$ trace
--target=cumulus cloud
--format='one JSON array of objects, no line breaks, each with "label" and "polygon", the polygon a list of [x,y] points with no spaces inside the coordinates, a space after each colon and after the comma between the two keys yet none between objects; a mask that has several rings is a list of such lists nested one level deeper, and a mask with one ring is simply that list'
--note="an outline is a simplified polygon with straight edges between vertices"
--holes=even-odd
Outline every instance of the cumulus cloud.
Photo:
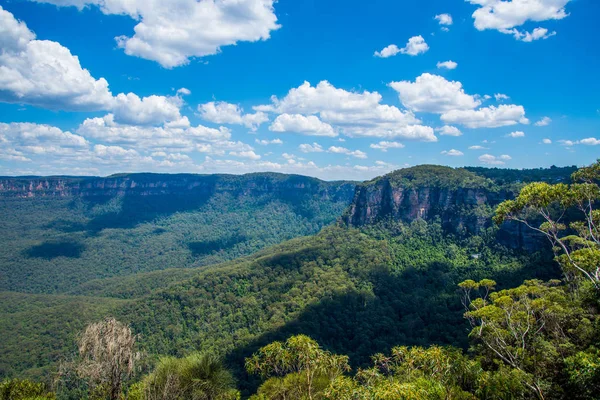
[{"label": "cumulus cloud", "polygon": [[451,15],[446,13],[442,14],[440,14],[435,16],[434,19],[436,19],[439,23],[440,25],[447,26],[451,26],[453,23],[453,19]]},{"label": "cumulus cloud", "polygon": [[366,153],[363,152],[359,150],[350,150],[346,148],[342,147],[332,146],[328,149],[328,152],[337,154],[341,154],[348,155],[353,157],[362,159],[366,159],[367,157]]},{"label": "cumulus cloud", "polygon": [[0,86],[0,102],[26,104],[54,110],[79,111],[109,111],[113,113],[115,120],[122,123],[148,125],[159,125],[165,122],[178,122],[182,124],[188,123],[180,114],[180,108],[183,104],[182,96],[189,94],[190,90],[183,88],[177,91],[177,95],[170,97],[154,95],[142,98],[133,93],[113,95],[109,89],[108,82],[103,78],[95,79],[88,70],[81,66],[78,57],[71,54],[70,50],[56,42],[45,40],[36,40],[35,34],[29,30],[24,22],[17,21],[11,13],[0,7]]},{"label": "cumulus cloud", "polygon": [[478,157],[479,161],[484,164],[489,165],[504,165],[506,161],[513,159],[508,155],[495,156],[489,154],[485,154]]},{"label": "cumulus cloud", "polygon": [[543,144],[552,144],[552,140],[548,139],[549,138],[544,138],[542,141]]},{"label": "cumulus cloud", "polygon": [[400,100],[404,106],[414,111],[421,112],[442,113],[453,110],[469,110],[475,108],[482,103],[474,96],[466,94],[460,81],[449,81],[438,75],[424,73],[413,82],[408,81],[392,82],[389,85],[398,92]]},{"label": "cumulus cloud", "polygon": [[230,138],[232,133],[226,128],[222,127],[218,129],[206,127],[201,125],[184,127],[180,126],[171,126],[167,123],[162,127],[120,124],[115,121],[113,114],[109,114],[104,117],[86,119],[77,130],[77,134],[106,143],[124,146],[130,146],[140,149],[168,149],[172,151],[180,151],[187,152],[195,150],[203,152],[222,152],[231,148]]},{"label": "cumulus cloud", "polygon": [[176,4],[170,1],[156,0],[32,0],[37,2],[50,3],[59,6],[75,6],[81,9],[85,6],[96,6],[106,15],[126,15],[138,22],[134,29],[133,36],[122,35],[116,38],[117,44],[127,54],[158,62],[165,68],[171,68],[186,64],[194,57],[202,57],[219,53],[222,47],[242,42],[253,42],[269,39],[272,31],[279,29],[274,8],[275,0],[178,0]]},{"label": "cumulus cloud", "polygon": [[478,145],[474,145],[467,148],[470,150],[482,150],[486,149],[485,147]]},{"label": "cumulus cloud", "polygon": [[546,116],[544,117],[535,123],[535,127],[536,126],[540,127],[547,126],[552,122],[552,119]]},{"label": "cumulus cloud", "polygon": [[548,33],[548,29],[542,28],[538,28],[531,32],[521,32],[514,28],[521,26],[529,21],[538,22],[550,20],[558,20],[568,17],[566,6],[571,0],[465,0],[480,7],[473,13],[474,23],[475,27],[480,31],[488,29],[498,30],[503,33],[512,34],[517,40],[530,41],[551,37],[556,32]]},{"label": "cumulus cloud", "polygon": [[103,78],[95,79],[88,70],[81,67],[79,59],[66,48],[56,42],[35,39],[35,34],[29,30],[24,22],[17,21],[12,14],[0,7],[0,70],[0,102],[27,104],[57,110],[89,111],[110,109],[113,104],[113,97],[108,88],[108,82]]},{"label": "cumulus cloud", "polygon": [[456,62],[450,60],[448,61],[442,62],[438,62],[437,64],[437,68],[440,69],[445,69],[452,70],[456,69],[458,65]]},{"label": "cumulus cloud", "polygon": [[464,154],[464,153],[460,151],[455,149],[453,149],[446,151],[442,151],[441,153],[442,155],[453,156],[463,156]]},{"label": "cumulus cloud", "polygon": [[597,139],[593,137],[588,138],[584,139],[583,139],[578,142],[581,144],[593,146],[600,145],[600,139]]},{"label": "cumulus cloud", "polygon": [[497,102],[504,101],[510,99],[509,95],[498,93],[494,95],[495,98]]},{"label": "cumulus cloud", "polygon": [[472,128],[493,128],[505,126],[515,125],[519,123],[525,124],[530,123],[525,116],[525,111],[523,106],[511,105],[501,105],[497,107],[492,106],[473,110],[453,110],[442,114],[441,118],[445,123],[460,124]]},{"label": "cumulus cloud", "polygon": [[520,31],[517,29],[509,29],[501,30],[501,32],[507,34],[511,34],[517,40],[529,43],[537,40],[544,39],[544,40],[556,35],[558,33],[555,31],[549,32],[548,29],[539,27],[530,32],[524,31]]},{"label": "cumulus cloud", "polygon": [[305,82],[297,88],[292,88],[282,100],[272,96],[272,104],[255,107],[255,110],[280,114],[316,115],[323,122],[328,124],[338,131],[348,136],[357,137],[402,138],[410,140],[433,141],[437,140],[431,127],[421,125],[421,121],[415,117],[412,112],[402,111],[398,107],[381,104],[382,97],[379,93],[365,91],[361,92],[349,91],[335,87],[327,81],[322,81],[314,87],[309,82]]},{"label": "cumulus cloud", "polygon": [[312,143],[314,144],[302,144],[299,146],[299,150],[304,153],[309,153],[322,152],[324,151],[323,147],[319,144],[315,142]]},{"label": "cumulus cloud", "polygon": [[275,144],[279,145],[283,144],[283,141],[280,139],[266,140],[262,140],[256,139],[255,142],[260,145],[266,146],[267,145]]},{"label": "cumulus cloud", "polygon": [[232,151],[228,154],[236,157],[245,158],[253,160],[257,160],[261,159],[261,156],[256,154],[254,151],[250,150],[246,151]]},{"label": "cumulus cloud", "polygon": [[446,125],[444,126],[436,129],[441,135],[454,136],[461,136],[462,132],[457,128],[453,126],[450,126]]},{"label": "cumulus cloud", "polygon": [[152,95],[147,97],[141,98],[132,92],[128,94],[120,94],[115,97],[114,105],[111,108],[116,122],[134,125],[159,125],[168,122],[177,122],[189,125],[189,121],[183,119],[180,113],[180,109],[182,102],[181,98],[177,97],[169,97]]},{"label": "cumulus cloud", "polygon": [[372,144],[371,143],[370,148],[380,150],[383,152],[387,152],[389,148],[390,149],[396,149],[403,148],[406,146],[403,144],[398,142],[388,141],[382,141],[376,144]]},{"label": "cumulus cloud", "polygon": [[202,118],[207,121],[220,124],[233,124],[242,125],[254,131],[256,131],[260,125],[268,121],[268,117],[264,112],[260,112],[244,114],[243,109],[238,105],[225,102],[209,102],[198,106],[198,110]]},{"label": "cumulus cloud", "polygon": [[589,137],[591,138],[587,138],[580,140],[575,141],[569,140],[559,140],[558,142],[562,145],[567,147],[571,147],[575,145],[586,145],[591,146],[600,145],[600,139],[597,139],[593,137]]},{"label": "cumulus cloud", "polygon": [[525,133],[521,131],[514,131],[507,135],[507,137],[516,138],[520,138],[525,137]]},{"label": "cumulus cloud", "polygon": [[332,126],[321,121],[318,117],[313,115],[309,116],[304,116],[300,114],[280,114],[268,129],[274,132],[292,132],[312,136],[323,136],[334,137],[338,135],[335,131]]},{"label": "cumulus cloud", "polygon": [[386,47],[380,51],[375,51],[374,56],[382,58],[386,58],[394,56],[400,53],[409,55],[414,56],[425,53],[430,49],[428,45],[423,37],[419,35],[420,36],[411,37],[408,42],[404,48],[400,48],[396,45],[392,44]]}]

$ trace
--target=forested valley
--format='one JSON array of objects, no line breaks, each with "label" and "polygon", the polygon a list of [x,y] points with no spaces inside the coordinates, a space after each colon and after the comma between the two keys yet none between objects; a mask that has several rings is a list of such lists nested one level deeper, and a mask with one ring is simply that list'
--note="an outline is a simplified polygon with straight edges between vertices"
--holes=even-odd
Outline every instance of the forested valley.
[{"label": "forested valley", "polygon": [[0,177],[0,204],[7,219],[0,232],[6,245],[0,258],[0,379],[0,398],[13,399],[396,399],[600,399],[600,210],[600,161],[588,167],[517,170],[421,166],[399,170],[368,182],[325,182],[297,176],[258,174],[236,177],[117,176],[86,182],[64,177],[60,184],[31,178],[19,181]]}]

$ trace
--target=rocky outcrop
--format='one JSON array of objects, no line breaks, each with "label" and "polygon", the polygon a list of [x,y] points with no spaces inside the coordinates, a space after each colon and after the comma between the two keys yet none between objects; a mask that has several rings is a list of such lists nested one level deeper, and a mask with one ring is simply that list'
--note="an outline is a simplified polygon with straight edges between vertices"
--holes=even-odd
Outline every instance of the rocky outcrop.
[{"label": "rocky outcrop", "polygon": [[[342,218],[345,223],[350,226],[359,227],[390,219],[409,223],[417,219],[440,222],[446,232],[456,233],[476,234],[493,225],[491,218],[496,206],[505,200],[515,198],[514,186],[502,187],[489,180],[468,171],[442,167],[422,166],[398,171],[369,182],[357,186],[352,204]],[[517,223],[510,222],[502,225],[498,233],[498,240],[512,248],[538,249],[542,242],[539,236]]]},{"label": "rocky outcrop", "polygon": [[264,174],[249,174],[240,176],[230,175],[205,175],[183,174],[170,175],[162,174],[134,174],[120,175],[103,178],[49,177],[0,178],[0,197],[30,198],[35,197],[110,197],[123,195],[144,196],[160,196],[187,193],[195,195],[208,195],[218,192],[232,192],[239,196],[255,196],[264,193],[279,193],[284,196],[292,196],[304,193],[311,193],[321,198],[334,200],[351,199],[354,192],[355,182],[325,182],[314,178],[292,175],[266,173]]}]

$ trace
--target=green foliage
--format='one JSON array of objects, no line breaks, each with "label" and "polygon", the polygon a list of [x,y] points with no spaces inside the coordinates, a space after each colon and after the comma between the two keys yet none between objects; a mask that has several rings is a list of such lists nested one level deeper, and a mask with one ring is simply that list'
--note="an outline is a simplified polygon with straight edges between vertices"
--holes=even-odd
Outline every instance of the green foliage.
[{"label": "green foliage", "polygon": [[[573,174],[572,178],[577,183],[567,184],[550,184],[543,182],[531,183],[523,188],[516,199],[506,201],[498,206],[494,220],[498,224],[510,220],[522,222],[532,229],[546,236],[551,242],[556,258],[568,278],[584,279],[593,283],[600,290],[600,211],[595,209],[600,199],[600,160],[591,166],[582,169]],[[542,219],[542,224],[534,222],[535,216]]]},{"label": "green foliage", "polygon": [[[155,175],[133,174],[124,178],[135,180],[139,184],[168,184],[174,186],[168,194],[156,193],[149,195],[135,187],[123,192],[104,189],[66,197],[49,195],[31,198],[14,198],[0,192],[0,213],[3,217],[0,233],[0,241],[5,244],[0,255],[0,290],[43,293],[72,293],[87,295],[88,282],[99,279],[129,276],[143,272],[206,266],[251,254],[261,249],[296,237],[314,234],[337,218],[351,201],[355,184],[346,182],[324,182],[313,178],[276,174],[253,174],[241,176]],[[66,185],[105,185],[104,179],[92,178],[87,181],[65,179]],[[140,295],[140,290],[133,292],[121,291],[116,296]]]},{"label": "green foliage", "polygon": [[154,371],[130,391],[129,399],[150,400],[239,400],[239,393],[235,388],[233,376],[225,368],[220,360],[211,354],[194,353],[182,359],[171,357],[165,357],[160,359]]},{"label": "green foliage", "polygon": [[43,383],[38,383],[27,380],[15,379],[0,381],[0,400],[55,400],[55,396],[54,393],[48,391],[46,387]]},{"label": "green foliage", "polygon": [[600,399],[600,350],[592,346],[587,350],[578,352],[566,360],[566,366],[569,382],[573,388],[573,392],[579,394],[578,398],[596,399]]},{"label": "green foliage", "polygon": [[492,181],[465,169],[447,167],[435,165],[422,165],[398,170],[363,184],[367,185],[375,183],[382,179],[388,179],[393,187],[400,187],[404,189],[409,189],[423,187],[434,187],[450,189],[463,188],[469,189],[482,188],[491,188],[494,186]]}]

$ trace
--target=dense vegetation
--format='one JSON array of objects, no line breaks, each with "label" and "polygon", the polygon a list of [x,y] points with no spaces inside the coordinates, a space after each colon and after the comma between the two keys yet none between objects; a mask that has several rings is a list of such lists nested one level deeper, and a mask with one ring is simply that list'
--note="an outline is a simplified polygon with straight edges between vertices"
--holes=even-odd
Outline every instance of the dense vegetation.
[{"label": "dense vegetation", "polygon": [[[135,188],[125,192],[101,196],[97,190],[88,195],[53,196],[22,198],[0,195],[0,240],[4,245],[0,257],[0,290],[45,293],[65,292],[91,280],[173,268],[186,268],[208,265],[250,254],[260,249],[295,237],[313,234],[336,219],[351,201],[354,187],[352,183],[327,183],[311,178],[274,174],[251,174],[243,176],[212,176],[195,178],[209,180],[207,192],[177,186],[170,194],[145,196]],[[145,174],[128,175],[139,184],[169,179],[171,184],[180,184],[186,177]]]},{"label": "dense vegetation", "polygon": [[[594,398],[600,386],[598,295],[593,278],[598,262],[597,228],[600,217],[592,206],[598,198],[594,168],[573,175],[587,186],[534,184],[526,187],[515,201],[504,203],[498,210],[497,223],[512,219],[532,222],[537,211],[548,215],[583,206],[579,213],[543,226],[540,233],[566,244],[568,252],[542,247],[538,253],[505,247],[498,243],[496,225],[475,233],[450,233],[436,218],[408,222],[389,219],[357,229],[341,225],[327,227],[317,235],[293,239],[242,258],[205,268],[164,270],[126,277],[94,280],[71,290],[71,296],[6,294],[17,301],[15,310],[7,306],[0,314],[0,335],[18,337],[4,346],[0,375],[9,376],[52,377],[60,358],[77,353],[75,334],[90,322],[110,314],[139,334],[135,345],[145,360],[123,390],[131,400],[161,398],[167,386],[179,394],[168,398],[234,398],[253,395],[253,399],[492,399],[567,398]],[[448,185],[497,185],[492,177],[482,178],[461,169]],[[87,299],[73,294],[94,294],[86,315],[67,320],[61,313]],[[399,179],[431,183],[433,167],[399,172]],[[37,341],[27,348],[37,359],[19,353],[21,341],[39,337],[38,330],[55,337],[56,343]],[[67,383],[56,394],[65,399],[74,387],[81,396],[89,386]],[[568,284],[561,283],[559,265],[566,274]],[[107,398],[99,384],[94,395]],[[576,196],[589,196],[589,208]],[[192,391],[185,382],[201,382]],[[234,388],[227,368],[232,372],[239,394]],[[37,303],[27,298],[38,296]]]}]

